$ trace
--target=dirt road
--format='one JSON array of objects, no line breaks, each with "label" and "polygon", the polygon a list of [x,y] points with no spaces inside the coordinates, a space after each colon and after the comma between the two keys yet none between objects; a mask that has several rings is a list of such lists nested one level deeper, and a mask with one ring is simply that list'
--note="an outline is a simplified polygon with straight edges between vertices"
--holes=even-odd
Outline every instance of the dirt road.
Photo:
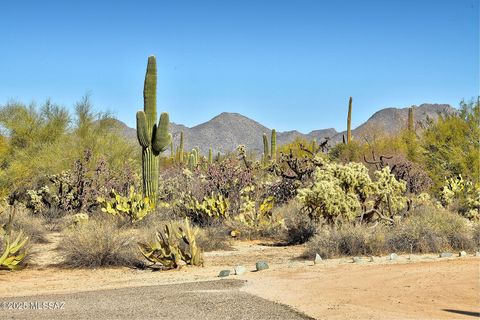
[{"label": "dirt road", "polygon": [[[283,319],[312,319],[294,311],[289,307],[272,302],[238,290],[243,285],[244,281],[238,280],[221,280],[215,281],[203,282],[106,290],[69,294],[45,295],[14,298],[9,301],[15,301],[17,305],[10,304],[11,309],[15,306],[17,310],[0,310],[0,319],[44,319],[48,320],[61,319],[161,319],[203,319],[207,320],[228,319],[250,319],[254,320]],[[30,306],[43,305],[43,302],[52,302],[50,310],[47,304],[44,310],[19,310],[19,302],[25,308],[30,309]],[[0,299],[0,307],[4,301],[9,299]]]},{"label": "dirt road", "polygon": [[[50,266],[34,265],[20,272],[0,274],[0,301],[36,301],[50,299],[65,301],[70,313],[48,312],[43,311],[37,315],[49,319],[74,319],[83,314],[103,319],[119,319],[123,316],[143,318],[159,318],[162,314],[160,310],[171,312],[181,309],[173,319],[290,319],[302,317],[283,305],[287,305],[315,319],[476,319],[480,310],[480,258],[471,256],[440,259],[437,254],[412,256],[400,255],[396,261],[390,261],[385,257],[377,257],[373,263],[366,258],[360,263],[352,263],[352,258],[329,259],[318,265],[298,258],[304,249],[300,246],[286,247],[263,246],[258,243],[238,242],[234,251],[206,253],[206,266],[202,268],[185,268],[179,271],[154,272],[122,268],[87,270],[69,270]],[[242,282],[216,281],[218,272],[223,269],[231,269],[237,265],[244,265],[251,271],[258,260],[266,260],[271,268],[262,272],[248,272],[243,275],[228,277]],[[8,316],[22,319],[21,313],[0,313],[0,319]],[[25,319],[38,318],[36,313],[25,313]]]}]

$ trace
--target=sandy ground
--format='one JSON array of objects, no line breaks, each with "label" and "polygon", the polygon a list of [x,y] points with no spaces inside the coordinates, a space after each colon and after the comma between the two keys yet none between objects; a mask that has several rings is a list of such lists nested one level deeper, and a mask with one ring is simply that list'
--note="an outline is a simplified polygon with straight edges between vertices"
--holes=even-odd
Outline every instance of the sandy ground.
[{"label": "sandy ground", "polygon": [[39,256],[33,260],[30,268],[14,273],[0,273],[0,299],[53,294],[72,294],[90,291],[163,285],[216,280],[219,270],[232,268],[237,265],[245,265],[249,271],[253,271],[256,260],[266,260],[271,268],[261,272],[249,272],[240,276],[232,276],[228,279],[247,280],[240,291],[275,302],[284,304],[317,319],[474,319],[480,311],[480,258],[471,256],[465,257],[440,258],[436,255],[423,255],[401,256],[395,261],[390,261],[385,257],[376,257],[374,263],[365,258],[359,263],[353,263],[350,258],[326,260],[318,265],[298,258],[303,250],[303,246],[279,247],[262,245],[258,242],[237,242],[235,250],[205,253],[205,268],[186,267],[181,270],[155,272],[123,268],[86,270],[69,270],[46,265],[46,261],[60,261],[54,250],[47,251],[53,256]]}]

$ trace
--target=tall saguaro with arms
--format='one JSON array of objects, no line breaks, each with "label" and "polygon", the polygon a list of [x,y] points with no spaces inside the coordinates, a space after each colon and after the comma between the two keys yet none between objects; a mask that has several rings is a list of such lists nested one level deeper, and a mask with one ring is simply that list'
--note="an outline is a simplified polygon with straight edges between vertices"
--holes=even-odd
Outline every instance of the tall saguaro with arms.
[{"label": "tall saguaro with arms", "polygon": [[156,60],[154,56],[149,56],[144,85],[144,111],[138,111],[136,115],[137,125],[137,134],[138,140],[142,148],[142,164],[143,190],[144,196],[149,198],[153,204],[156,202],[158,188],[159,170],[159,155],[169,147],[172,137],[168,131],[169,123],[169,117],[168,113],[162,113],[157,125],[156,121],[157,117],[156,106],[156,95],[157,75]]}]

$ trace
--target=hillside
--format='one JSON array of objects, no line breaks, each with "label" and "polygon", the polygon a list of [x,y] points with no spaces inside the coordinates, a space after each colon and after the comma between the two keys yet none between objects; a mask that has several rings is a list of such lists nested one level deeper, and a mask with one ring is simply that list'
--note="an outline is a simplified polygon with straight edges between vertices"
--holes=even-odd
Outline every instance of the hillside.
[{"label": "hillside", "polygon": [[[180,124],[172,123],[170,130],[173,136],[175,147],[179,144],[180,131],[184,131],[186,151],[198,146],[204,154],[211,146],[215,152],[219,151],[223,153],[232,151],[240,144],[246,145],[248,150],[263,151],[262,137],[263,133],[270,135],[271,130],[258,122],[240,114],[224,112],[206,122],[190,128]],[[392,134],[397,133],[406,126],[408,114],[408,108],[384,108],[375,113],[365,122],[356,128],[352,132],[354,138],[361,139],[365,136],[381,133]],[[345,132],[338,132],[332,128],[315,130],[307,134],[296,131],[277,132],[277,144],[281,145],[292,141],[298,137],[302,137],[311,140],[323,141],[327,137],[331,137],[331,144],[340,143]],[[435,120],[441,114],[451,113],[457,110],[446,104],[422,104],[418,106],[414,106],[415,124],[418,129],[430,119]],[[129,139],[137,139],[135,130],[122,123],[123,132]]]}]

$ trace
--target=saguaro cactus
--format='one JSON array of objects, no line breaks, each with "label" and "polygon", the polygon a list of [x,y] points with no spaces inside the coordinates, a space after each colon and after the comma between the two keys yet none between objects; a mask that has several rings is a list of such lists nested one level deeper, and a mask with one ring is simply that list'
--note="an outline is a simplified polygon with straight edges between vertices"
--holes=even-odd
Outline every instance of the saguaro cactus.
[{"label": "saguaro cactus", "polygon": [[167,149],[170,144],[172,137],[168,131],[169,121],[169,117],[168,113],[162,113],[157,126],[156,121],[157,116],[156,107],[156,91],[157,77],[156,60],[154,56],[149,56],[144,85],[144,111],[138,111],[136,115],[137,125],[137,137],[142,149],[142,165],[143,187],[143,194],[150,199],[151,202],[155,203],[158,189],[159,169],[159,154]]},{"label": "saguaro cactus", "polygon": [[351,142],[352,138],[351,129],[351,125],[352,107],[352,97],[350,97],[349,102],[348,112],[347,123],[347,140],[346,142],[347,144]]},{"label": "saguaro cactus", "polygon": [[181,131],[180,136],[179,157],[179,163],[183,163],[184,159],[184,135],[183,131]]},{"label": "saguaro cactus", "polygon": [[213,154],[211,146],[209,149],[208,158],[208,163],[209,165],[213,163]]},{"label": "saguaro cactus", "polygon": [[268,139],[266,134],[264,132],[263,137],[263,142],[264,150],[265,160],[267,160],[270,153],[268,142]]},{"label": "saguaro cactus", "polygon": [[276,130],[274,129],[272,129],[271,134],[271,154],[270,154],[272,161],[275,161],[276,159]]},{"label": "saguaro cactus", "polygon": [[412,107],[411,106],[408,110],[408,130],[410,133],[414,132],[414,111]]}]

